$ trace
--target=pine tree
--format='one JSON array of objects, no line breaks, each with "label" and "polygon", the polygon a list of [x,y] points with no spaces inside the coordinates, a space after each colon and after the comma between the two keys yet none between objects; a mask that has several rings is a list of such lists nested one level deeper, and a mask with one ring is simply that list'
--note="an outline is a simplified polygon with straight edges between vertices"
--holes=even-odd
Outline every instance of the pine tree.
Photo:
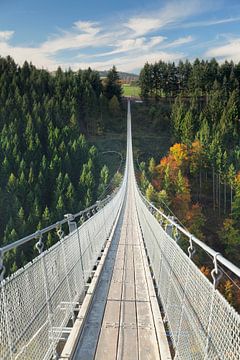
[{"label": "pine tree", "polygon": [[17,187],[17,180],[14,174],[12,173],[11,173],[8,180],[7,187],[8,191],[13,193],[16,189]]},{"label": "pine tree", "polygon": [[238,173],[238,176],[235,177],[235,192],[232,205],[232,217],[236,224],[239,222],[240,214],[240,183],[239,179],[240,177]]},{"label": "pine tree", "polygon": [[109,102],[109,111],[112,116],[119,116],[120,112],[120,108],[119,101],[116,95],[113,95]]},{"label": "pine tree", "polygon": [[190,145],[193,139],[193,131],[194,129],[193,124],[193,120],[192,113],[189,109],[186,114],[183,120],[181,128],[181,141],[186,144]]},{"label": "pine tree", "polygon": [[181,170],[179,170],[177,175],[176,184],[176,194],[183,194],[187,191],[186,184],[186,183],[182,174]]},{"label": "pine tree", "polygon": [[49,210],[47,206],[46,206],[42,215],[42,223],[44,227],[49,225],[51,221],[51,218]]},{"label": "pine tree", "polygon": [[62,218],[65,212],[65,207],[63,197],[61,194],[58,199],[56,208],[57,212],[59,218]]},{"label": "pine tree", "polygon": [[166,194],[168,194],[170,190],[171,181],[170,176],[170,167],[168,163],[167,165],[164,172],[163,187],[163,188],[166,192]]},{"label": "pine tree", "polygon": [[184,104],[180,95],[179,97],[177,97],[172,108],[172,117],[174,133],[177,140],[181,140],[182,138],[182,128],[186,112]]},{"label": "pine tree", "polygon": [[71,182],[70,182],[67,188],[66,195],[67,208],[68,212],[72,212],[74,211],[75,197],[76,197],[74,188]]},{"label": "pine tree", "polygon": [[141,97],[145,98],[143,99],[148,99],[149,96],[152,91],[152,77],[150,65],[147,63],[146,63],[140,73],[139,80],[140,85],[141,89]]},{"label": "pine tree", "polygon": [[232,211],[233,194],[233,190],[236,174],[236,172],[233,164],[231,163],[228,169],[227,180],[228,178],[228,183],[230,186],[230,201],[231,213]]},{"label": "pine tree", "polygon": [[120,79],[117,71],[115,66],[114,65],[110,71],[109,71],[107,75],[106,84],[104,88],[104,96],[106,96],[106,98],[110,100],[114,96],[116,96],[119,102],[121,102],[122,92],[122,88],[120,83]]},{"label": "pine tree", "polygon": [[154,202],[156,199],[156,194],[154,188],[151,183],[150,183],[147,188],[146,191],[146,197],[150,202]]},{"label": "pine tree", "polygon": [[104,191],[106,188],[108,184],[109,180],[109,171],[107,166],[105,165],[104,165],[101,170],[100,175],[100,183],[98,189],[98,195],[101,196],[104,192]]},{"label": "pine tree", "polygon": [[149,161],[148,171],[150,176],[150,179],[152,179],[154,175],[156,166],[156,162],[155,162],[154,158],[151,158]]}]

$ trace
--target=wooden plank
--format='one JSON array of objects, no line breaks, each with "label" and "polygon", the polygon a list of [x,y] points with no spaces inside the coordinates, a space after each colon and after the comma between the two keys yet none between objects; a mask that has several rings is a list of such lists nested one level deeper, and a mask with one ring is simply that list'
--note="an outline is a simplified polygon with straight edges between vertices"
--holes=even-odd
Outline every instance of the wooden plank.
[{"label": "wooden plank", "polygon": [[111,281],[114,282],[116,282],[120,280],[122,280],[123,268],[122,269],[116,268],[113,270],[112,279]]},{"label": "wooden plank", "polygon": [[145,271],[144,270],[142,257],[140,248],[140,244],[137,248],[135,245],[134,259],[135,269],[135,282],[136,300],[139,301],[149,301],[149,297],[148,290],[146,283]]},{"label": "wooden plank", "polygon": [[95,358],[97,360],[112,360],[116,358],[119,327],[120,303],[120,301],[112,301],[108,300],[106,306],[104,317],[98,344],[96,353]]},{"label": "wooden plank", "polygon": [[137,316],[138,338],[138,342],[139,360],[154,360],[160,359],[160,357],[157,339],[155,329],[149,295],[146,277],[146,273],[143,260],[141,236],[139,224],[137,220],[136,213],[136,208],[133,214],[133,219],[135,226],[135,236],[138,241],[138,246],[135,246],[134,257],[135,287],[136,285],[136,304]]},{"label": "wooden plank", "polygon": [[121,282],[114,282],[114,283],[112,282],[110,286],[108,298],[108,300],[119,300],[120,297],[121,299],[122,286]]},{"label": "wooden plank", "polygon": [[155,330],[152,317],[150,303],[148,302],[137,302],[137,308],[138,330],[138,336],[139,356],[139,360],[155,360],[160,359],[158,346],[156,338]]},{"label": "wooden plank", "polygon": [[117,360],[138,360],[138,338],[137,334],[136,315],[136,311],[135,302],[123,301],[121,303],[121,321],[119,331],[119,340],[118,345]]},{"label": "wooden plank", "polygon": [[126,258],[124,270],[124,281],[123,292],[122,297],[124,300],[133,301],[136,299],[135,294],[135,284],[134,269],[133,256],[132,247],[130,246],[126,246]]},{"label": "wooden plank", "polygon": [[[151,315],[155,330],[156,337],[155,342],[155,346],[158,346],[159,356],[162,360],[168,360],[172,359],[165,331],[163,322],[158,303],[157,297],[155,292],[151,275],[145,251],[142,236],[141,238],[140,227],[138,229],[140,236],[140,246],[142,257],[142,268],[145,273],[145,285],[148,290],[148,295],[150,302]],[[142,335],[139,331],[139,340],[143,336],[144,338],[144,334]],[[141,342],[141,340],[138,341]]]},{"label": "wooden plank", "polygon": [[131,244],[133,240],[132,235],[133,230],[132,221],[132,216],[131,201],[129,205],[128,211],[131,211],[130,214],[127,214],[126,220],[128,223],[126,234],[125,243],[125,259],[124,268],[123,285],[121,307],[120,323],[119,332],[118,350],[117,355],[117,359],[136,360],[138,359],[138,336],[137,325],[135,295],[135,285],[133,253],[133,248]]}]

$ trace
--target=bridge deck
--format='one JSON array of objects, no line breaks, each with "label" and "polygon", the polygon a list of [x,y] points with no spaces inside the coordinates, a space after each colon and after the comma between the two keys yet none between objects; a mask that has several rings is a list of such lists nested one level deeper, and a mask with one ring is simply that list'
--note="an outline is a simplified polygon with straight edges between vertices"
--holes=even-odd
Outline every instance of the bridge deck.
[{"label": "bridge deck", "polygon": [[158,341],[159,332],[157,331],[161,317],[156,301],[154,290],[147,262],[136,211],[132,187],[129,185],[126,200],[115,231],[98,283],[98,285],[94,293],[93,300],[75,351],[74,359],[88,360],[93,359],[135,359],[152,359],[156,360],[160,358],[159,339]]},{"label": "bridge deck", "polygon": [[99,360],[146,360],[171,359],[165,332],[151,276],[138,219],[135,196],[137,191],[135,182],[132,155],[130,102],[128,108],[128,141],[126,167],[127,171],[124,177],[124,202],[110,240],[106,246],[101,262],[97,269],[95,277],[87,294],[71,334],[60,359]]}]

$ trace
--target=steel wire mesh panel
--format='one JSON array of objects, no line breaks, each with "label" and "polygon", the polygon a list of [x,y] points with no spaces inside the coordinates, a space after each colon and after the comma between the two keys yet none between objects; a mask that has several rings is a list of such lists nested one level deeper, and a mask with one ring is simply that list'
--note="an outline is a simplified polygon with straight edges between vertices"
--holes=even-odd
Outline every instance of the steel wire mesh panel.
[{"label": "steel wire mesh panel", "polygon": [[[48,346],[48,338],[42,338],[48,319],[46,301],[46,295],[44,290],[44,280],[42,274],[41,260],[39,258],[30,265],[17,272],[11,279],[4,282],[1,287],[1,292],[3,299],[3,309],[1,309],[1,317],[6,318],[6,323],[0,321],[0,359],[13,359],[16,355],[21,354],[20,358],[24,358],[23,353],[26,353],[29,340],[33,337],[37,331],[39,334],[39,341],[35,341],[35,349],[40,352],[42,347],[43,346],[43,348]],[[6,338],[9,342],[4,342]],[[45,341],[45,346],[41,343]]]},{"label": "steel wire mesh panel", "polygon": [[156,283],[158,294],[160,298],[168,324],[172,341],[175,349],[175,359],[188,360],[240,360],[240,316],[218,291],[213,286],[209,281],[169,235],[164,230],[157,220],[151,213],[146,206],[136,190],[136,195],[138,214],[145,243],[147,252]]},{"label": "steel wire mesh panel", "polygon": [[11,359],[30,360],[50,359],[54,355],[57,344],[62,335],[63,328],[67,325],[73,313],[74,307],[85,292],[85,285],[107,239],[123,200],[125,185],[125,180],[122,187],[110,201],[93,216],[86,221],[77,229],[43,253],[26,266],[0,284],[0,360],[7,360]]}]

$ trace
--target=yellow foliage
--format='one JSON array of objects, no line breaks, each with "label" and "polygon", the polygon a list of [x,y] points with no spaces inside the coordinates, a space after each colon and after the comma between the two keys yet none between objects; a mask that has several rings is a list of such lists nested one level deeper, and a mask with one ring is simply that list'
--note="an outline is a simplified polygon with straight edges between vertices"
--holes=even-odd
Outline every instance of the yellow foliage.
[{"label": "yellow foliage", "polygon": [[192,144],[191,146],[190,153],[193,154],[197,154],[201,153],[201,152],[203,148],[201,142],[199,140],[195,140]]},{"label": "yellow foliage", "polygon": [[179,143],[177,143],[170,147],[170,152],[169,150],[170,155],[172,155],[178,166],[181,166],[183,162],[188,160],[188,154],[187,145]]},{"label": "yellow foliage", "polygon": [[235,179],[235,183],[236,187],[239,187],[240,185],[240,171],[239,171],[236,176]]},{"label": "yellow foliage", "polygon": [[203,165],[204,166],[205,161],[203,160],[204,150],[203,152],[203,147],[200,141],[199,140],[195,140],[192,144],[191,148],[190,149],[190,167],[191,171],[195,172],[196,171]]},{"label": "yellow foliage", "polygon": [[224,288],[225,291],[224,292],[226,298],[230,304],[232,304],[233,298],[233,289],[232,291],[233,286],[232,282],[229,280],[228,279],[225,283]]}]

